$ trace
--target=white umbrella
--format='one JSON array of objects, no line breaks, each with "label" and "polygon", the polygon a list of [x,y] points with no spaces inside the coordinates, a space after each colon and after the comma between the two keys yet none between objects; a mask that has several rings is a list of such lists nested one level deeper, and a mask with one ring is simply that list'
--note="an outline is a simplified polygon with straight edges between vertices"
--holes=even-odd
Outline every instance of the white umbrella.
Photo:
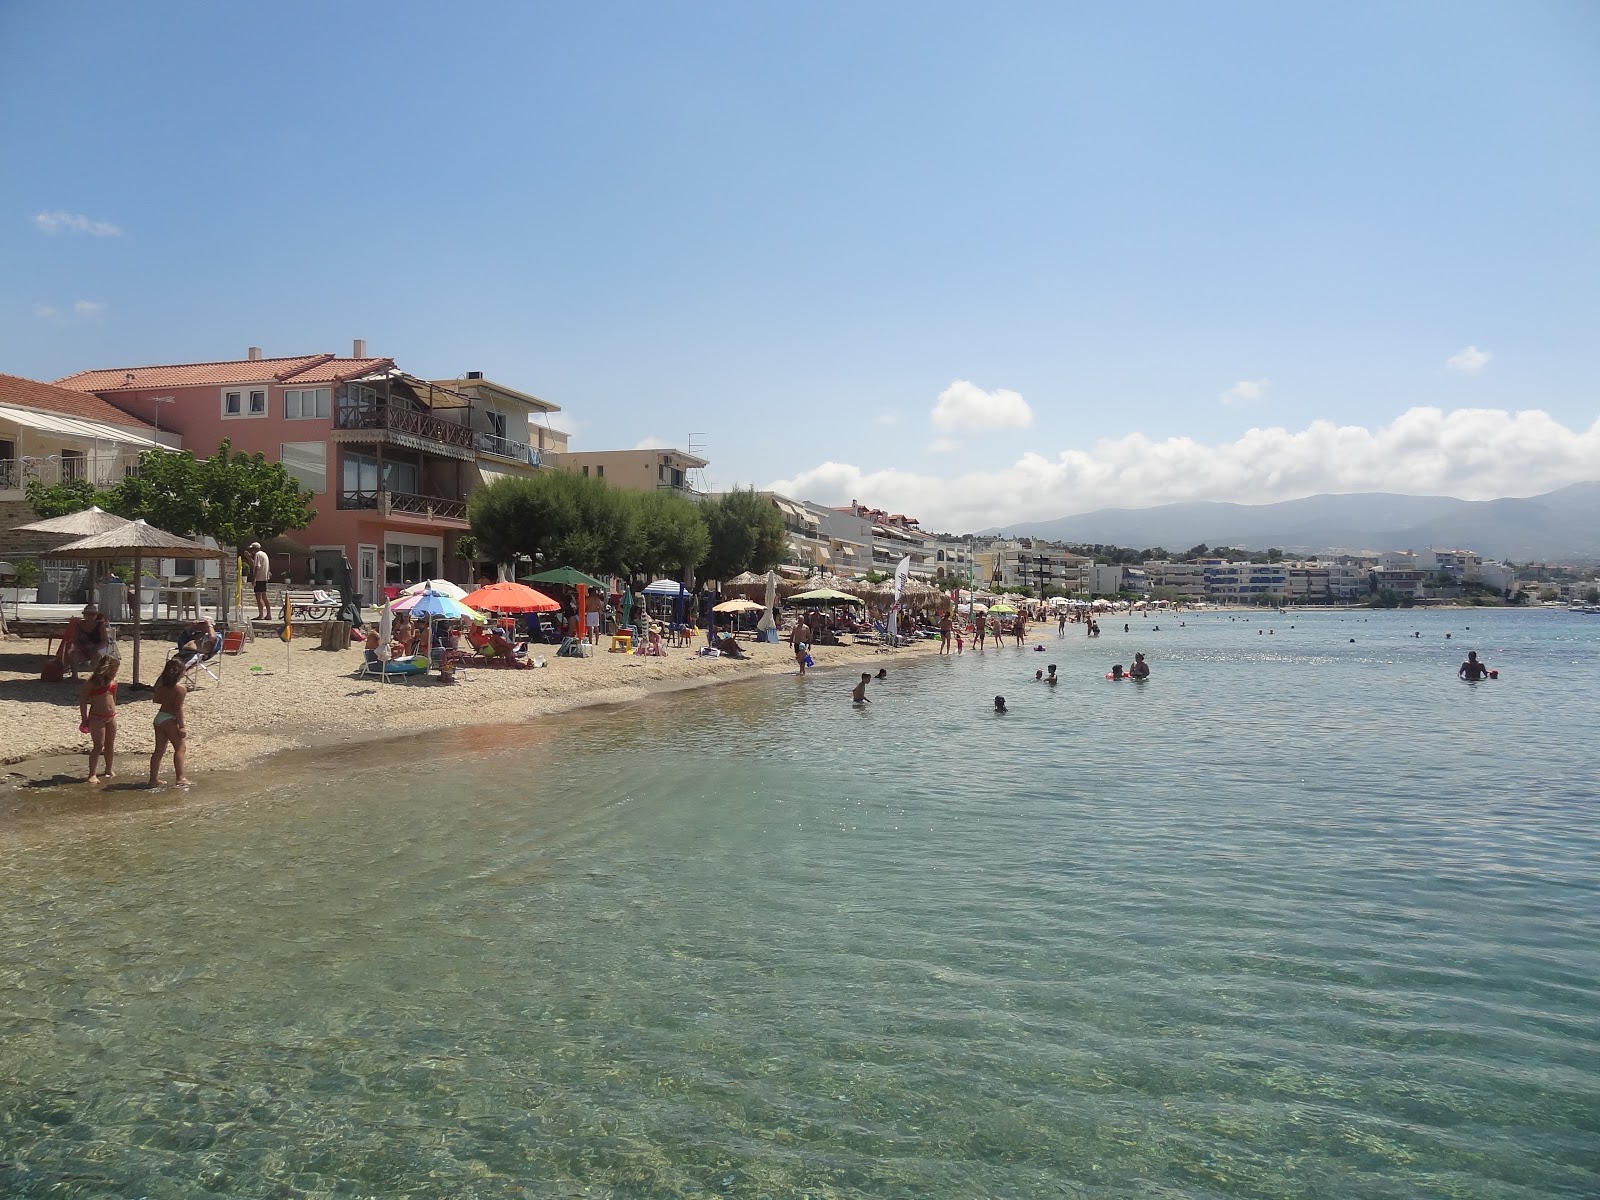
[{"label": "white umbrella", "polygon": [[466,590],[450,581],[443,579],[432,579],[419,582],[403,589],[400,595],[410,595],[420,593],[427,590],[442,594],[459,601],[467,594]]},{"label": "white umbrella", "polygon": [[387,678],[386,666],[389,660],[389,648],[391,643],[393,627],[393,612],[391,606],[386,604],[380,609],[379,624],[379,645],[376,652],[379,663],[382,680],[386,682]]},{"label": "white umbrella", "polygon": [[766,611],[756,627],[763,632],[776,628],[775,608],[778,577],[775,571],[769,570],[766,577],[765,602]]}]

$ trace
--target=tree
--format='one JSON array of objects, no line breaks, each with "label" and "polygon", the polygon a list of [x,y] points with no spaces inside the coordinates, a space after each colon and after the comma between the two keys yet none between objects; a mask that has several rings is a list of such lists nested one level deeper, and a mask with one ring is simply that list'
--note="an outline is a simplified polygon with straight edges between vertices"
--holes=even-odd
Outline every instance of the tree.
[{"label": "tree", "polygon": [[655,578],[668,574],[681,578],[701,561],[708,549],[709,537],[700,506],[694,502],[667,491],[625,493],[632,507],[632,533],[626,553],[627,567],[631,572]]},{"label": "tree", "polygon": [[87,477],[46,486],[35,480],[29,480],[24,497],[38,519],[50,519],[85,510],[97,505],[105,509],[104,496]]},{"label": "tree", "polygon": [[1190,548],[1183,557],[1191,560],[1209,556],[1209,548],[1204,542]]},{"label": "tree", "polygon": [[1582,599],[1585,604],[1591,606],[1600,605],[1600,588],[1590,586],[1584,591]]},{"label": "tree", "polygon": [[737,489],[702,502],[701,509],[710,542],[700,564],[703,578],[726,580],[746,571],[765,573],[783,562],[787,548],[787,535],[781,515],[768,498],[750,489]]},{"label": "tree", "polygon": [[530,477],[504,478],[477,490],[469,500],[469,519],[481,553],[501,562],[511,562],[521,555],[545,566],[570,566],[589,573],[608,573],[624,571],[634,527],[632,509],[619,492],[598,479],[550,470]]}]

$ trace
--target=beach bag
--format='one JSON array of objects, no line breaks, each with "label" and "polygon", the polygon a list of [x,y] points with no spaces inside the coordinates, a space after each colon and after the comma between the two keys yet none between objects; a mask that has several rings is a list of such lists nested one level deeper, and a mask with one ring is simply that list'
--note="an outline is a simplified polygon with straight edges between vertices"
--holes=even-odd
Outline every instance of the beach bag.
[{"label": "beach bag", "polygon": [[808,668],[814,666],[814,662],[811,655],[809,653],[804,656],[804,665]]},{"label": "beach bag", "polygon": [[40,680],[46,682],[60,682],[64,677],[64,667],[62,661],[56,657],[51,657],[46,659],[40,673]]}]

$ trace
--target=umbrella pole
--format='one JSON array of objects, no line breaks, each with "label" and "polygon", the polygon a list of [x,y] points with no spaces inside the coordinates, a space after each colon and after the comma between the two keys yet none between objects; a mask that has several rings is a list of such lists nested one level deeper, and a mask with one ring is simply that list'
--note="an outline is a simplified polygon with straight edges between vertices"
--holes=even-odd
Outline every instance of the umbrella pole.
[{"label": "umbrella pole", "polygon": [[142,555],[136,547],[134,555],[134,645],[133,652],[132,685],[135,689],[139,688],[141,632],[142,619]]}]

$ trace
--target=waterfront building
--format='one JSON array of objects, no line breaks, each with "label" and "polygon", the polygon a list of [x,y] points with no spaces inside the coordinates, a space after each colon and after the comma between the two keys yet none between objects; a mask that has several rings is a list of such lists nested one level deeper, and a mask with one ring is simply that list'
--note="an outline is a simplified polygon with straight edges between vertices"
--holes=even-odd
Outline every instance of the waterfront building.
[{"label": "waterfront building", "polygon": [[603,480],[611,486],[636,491],[667,491],[697,501],[704,498],[707,493],[703,472],[710,462],[706,459],[682,450],[658,447],[603,451],[564,451],[553,456],[553,465],[565,471]]},{"label": "waterfront building", "polygon": [[909,571],[913,575],[926,580],[934,575],[931,563],[934,539],[922,530],[916,518],[860,504],[853,499],[849,505],[838,507],[838,511],[867,523],[870,534],[871,563],[860,569],[893,574],[902,558],[909,556],[911,560]]},{"label": "waterfront building", "polygon": [[478,464],[503,461],[497,454],[480,455],[472,422],[472,402],[461,393],[400,371],[392,358],[369,355],[359,339],[348,358],[323,353],[266,359],[254,346],[244,359],[172,365],[142,365],[81,372],[56,382],[58,387],[94,396],[143,421],[181,435],[185,446],[204,457],[227,438],[234,448],[280,462],[312,495],[317,517],[295,538],[309,547],[310,557],[289,563],[292,580],[332,581],[342,560],[352,563],[359,592],[369,604],[378,601],[385,589],[433,577],[465,578],[469,567],[456,556],[456,542],[467,529],[466,498],[483,477]]},{"label": "waterfront building", "polygon": [[1005,591],[1024,585],[1041,597],[1046,591],[1072,595],[1094,592],[1093,560],[1077,555],[1060,546],[1037,539],[996,539],[973,554],[975,577],[993,590]]},{"label": "waterfront building", "polygon": [[1195,562],[1176,562],[1165,560],[1153,560],[1143,564],[1150,589],[1169,589],[1177,600],[1198,601],[1206,598],[1205,569],[1203,564]]},{"label": "waterfront building", "polygon": [[1215,559],[1203,559],[1208,597],[1217,603],[1228,604],[1245,604],[1260,603],[1263,599],[1276,602],[1283,600],[1288,588],[1288,569],[1283,563],[1271,564],[1236,563]]}]

